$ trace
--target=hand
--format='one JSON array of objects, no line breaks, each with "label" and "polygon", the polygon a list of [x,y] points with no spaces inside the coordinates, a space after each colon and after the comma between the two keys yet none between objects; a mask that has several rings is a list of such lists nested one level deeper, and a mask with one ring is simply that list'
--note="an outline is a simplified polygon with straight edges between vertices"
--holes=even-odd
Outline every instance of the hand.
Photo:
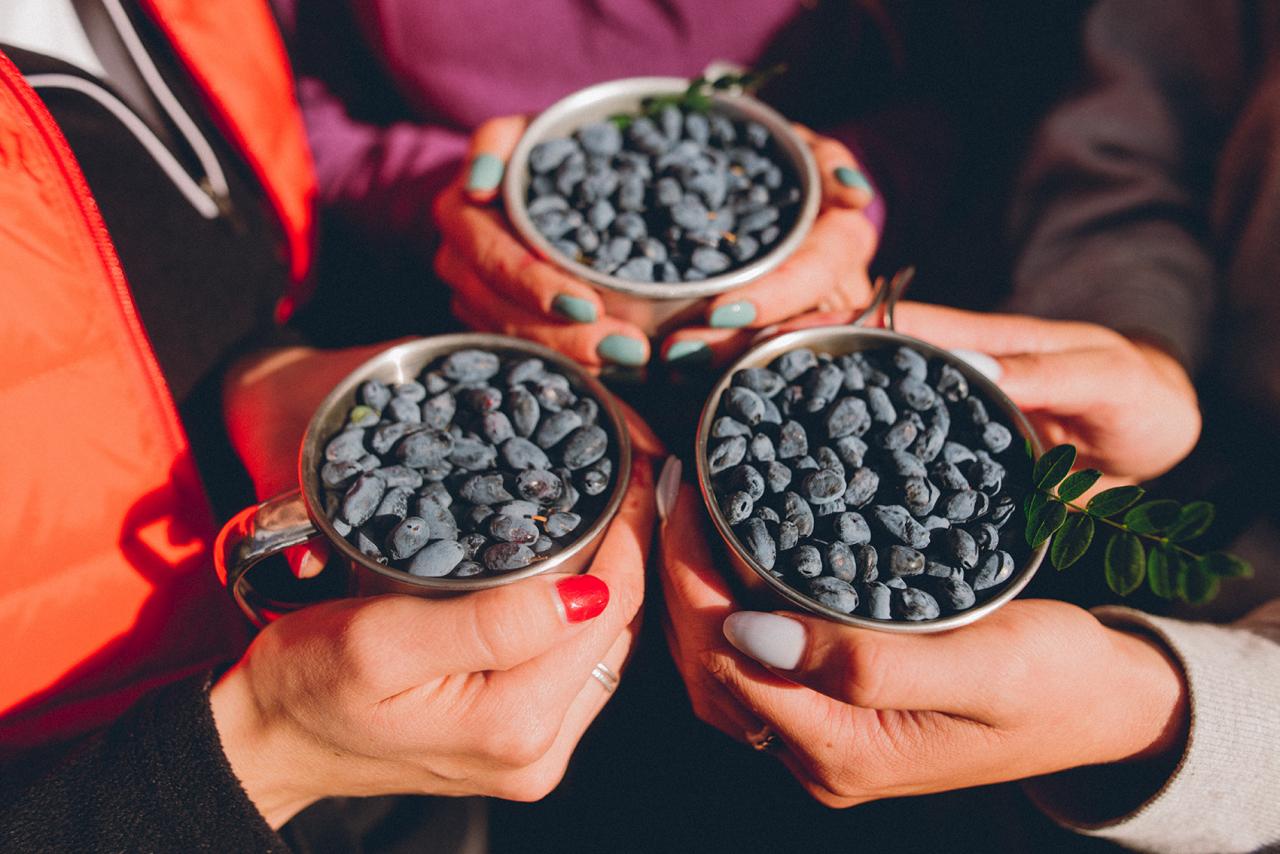
[{"label": "hand", "polygon": [[436,273],[454,289],[453,314],[474,328],[503,333],[536,341],[561,352],[593,371],[608,363],[634,367],[647,364],[651,352],[648,338],[638,326],[606,315],[600,296],[593,287],[537,256],[512,233],[502,211],[491,205],[498,195],[503,168],[528,122],[524,117],[506,117],[488,121],[478,129],[471,140],[467,172],[456,179],[438,196],[433,213],[442,240],[435,261]]},{"label": "hand", "polygon": [[645,426],[627,413],[636,449],[628,492],[587,576],[544,576],[447,600],[392,596],[329,602],[289,614],[264,629],[238,664],[215,685],[211,697],[214,718],[231,767],[264,817],[276,828],[318,798],[399,793],[490,796],[520,800],[540,799],[559,782],[577,742],[610,696],[590,673],[599,661],[621,674],[636,636],[654,514],[652,458],[662,450]]},{"label": "hand", "polygon": [[705,362],[724,363],[746,349],[760,330],[812,312],[849,312],[859,310],[869,302],[871,289],[867,269],[878,243],[878,233],[863,211],[873,198],[871,188],[851,152],[839,141],[818,135],[800,125],[792,126],[811,147],[821,178],[822,206],[810,233],[795,253],[768,275],[713,299],[706,310],[707,327],[690,327],[673,332],[662,344],[663,359],[672,364]]},{"label": "hand", "polygon": [[739,612],[711,559],[697,491],[685,486],[663,528],[661,573],[674,654],[699,717],[741,741],[757,737],[766,724],[780,739],[775,754],[815,798],[830,806],[848,806],[883,797],[928,793],[1028,777],[1091,764],[1152,760],[1177,751],[1184,741],[1188,715],[1186,689],[1179,670],[1158,647],[1135,636],[1107,629],[1087,612],[1061,602],[1018,600],[969,627],[933,635],[900,635],[857,629],[794,613]]},{"label": "hand", "polygon": [[1201,419],[1194,387],[1179,362],[1159,347],[1094,324],[1009,315],[978,313],[916,303],[901,303],[896,310],[897,330],[945,348],[975,350],[995,358],[999,385],[1027,415],[1047,447],[1066,442],[1077,446],[1079,466],[1096,468],[1113,478],[1142,482],[1164,473],[1189,453],[1199,437]]}]

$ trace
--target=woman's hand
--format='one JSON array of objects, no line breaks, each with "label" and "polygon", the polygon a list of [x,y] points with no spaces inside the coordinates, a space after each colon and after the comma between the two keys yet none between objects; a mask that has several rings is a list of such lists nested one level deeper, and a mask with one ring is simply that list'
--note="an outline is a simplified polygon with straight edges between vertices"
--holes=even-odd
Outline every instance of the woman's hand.
[{"label": "woman's hand", "polygon": [[606,315],[600,296],[593,287],[534,254],[511,230],[500,208],[492,204],[497,198],[504,168],[528,121],[522,117],[504,117],[485,122],[472,137],[466,172],[449,185],[437,199],[434,211],[441,242],[435,261],[436,273],[454,289],[452,309],[457,317],[474,328],[526,338],[556,349],[593,371],[610,364],[634,367],[648,363],[650,355],[649,339],[638,326]]},{"label": "woman's hand", "polygon": [[1097,468],[1113,479],[1145,481],[1168,471],[1191,451],[1199,437],[1201,421],[1195,389],[1179,362],[1158,346],[1091,323],[1049,320],[1025,316],[978,313],[916,303],[901,303],[896,310],[897,330],[946,348],[976,351],[994,358],[996,382],[1027,415],[1047,447],[1066,442],[1077,446],[1079,466]]},{"label": "woman's hand", "polygon": [[698,716],[739,740],[759,742],[762,732],[777,734],[772,750],[814,797],[831,806],[848,806],[882,797],[919,794],[1035,776],[1084,765],[1153,759],[1178,750],[1186,736],[1187,704],[1181,673],[1159,648],[1135,636],[1107,629],[1087,612],[1062,602],[1017,600],[969,627],[932,635],[901,635],[855,629],[796,613],[740,612],[710,557],[702,509],[695,489],[685,486],[663,528],[661,573],[673,650]]},{"label": "woman's hand", "polygon": [[[1105,473],[1105,485],[1149,480],[1169,470],[1189,453],[1199,438],[1201,419],[1195,388],[1182,366],[1159,345],[1125,336],[1106,327],[1083,322],[1050,320],[1021,315],[976,312],[906,301],[895,306],[896,330],[955,351],[994,380],[1029,418],[1047,448],[1064,442],[1077,446],[1079,467],[1094,467]],[[856,312],[807,314],[769,330],[778,334],[806,327],[849,323]]]},{"label": "woman's hand", "polygon": [[230,765],[265,818],[276,828],[314,800],[328,796],[403,793],[489,796],[521,800],[537,800],[556,786],[580,737],[610,696],[591,671],[598,662],[621,674],[636,636],[654,514],[652,460],[662,449],[644,424],[627,412],[636,452],[627,493],[587,576],[543,576],[446,600],[391,596],[330,602],[289,614],[266,628],[211,692],[214,716]]},{"label": "woman's hand", "polygon": [[871,186],[851,152],[839,141],[818,135],[801,125],[792,126],[811,147],[821,179],[822,205],[810,233],[798,249],[775,270],[750,283],[712,299],[705,314],[706,326],[693,326],[673,332],[662,344],[663,359],[671,364],[723,363],[747,348],[760,330],[812,312],[855,312],[868,303],[871,289],[867,269],[878,245],[878,232],[863,211],[873,201]]},{"label": "woman's hand", "polygon": [[[521,116],[489,120],[472,138],[467,169],[438,198],[434,214],[442,240],[435,262],[437,274],[454,288],[453,312],[472,327],[530,338],[565,353],[592,370],[609,363],[637,367],[650,361],[650,344],[643,329],[606,314],[597,290],[536,255],[513,234],[502,212],[493,206],[505,165],[527,123]],[[861,211],[872,200],[871,186],[844,145],[796,126],[813,151],[822,177],[823,206],[809,236],[793,256],[768,276],[713,300],[705,313],[708,325],[674,332],[663,344],[663,358],[673,363],[695,364],[712,355],[721,360],[745,347],[755,331],[812,309],[841,310],[864,305],[870,292],[866,269],[877,243],[876,230]]]}]

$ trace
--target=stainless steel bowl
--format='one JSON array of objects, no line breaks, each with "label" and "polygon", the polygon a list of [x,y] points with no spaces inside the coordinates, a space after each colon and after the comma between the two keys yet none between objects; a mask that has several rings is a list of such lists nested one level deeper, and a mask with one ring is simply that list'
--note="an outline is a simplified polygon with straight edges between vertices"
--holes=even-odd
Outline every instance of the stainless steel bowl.
[{"label": "stainless steel bowl", "polygon": [[513,152],[504,177],[503,196],[506,212],[516,231],[539,255],[600,289],[607,313],[638,325],[653,337],[697,315],[709,298],[745,284],[773,270],[799,247],[815,221],[821,201],[821,183],[816,164],[807,144],[795,133],[787,119],[760,101],[746,94],[713,93],[712,98],[717,108],[736,119],[757,121],[769,129],[800,183],[801,195],[800,208],[792,228],[767,252],[746,265],[699,282],[679,283],[638,283],[599,272],[563,254],[535,228],[525,206],[531,177],[527,159],[533,147],[544,140],[569,136],[581,126],[620,113],[639,113],[642,100],[651,96],[683,93],[689,85],[688,79],[673,77],[639,77],[615,80],[585,88],[550,106],[531,122]]},{"label": "stainless steel bowl", "polygon": [[[250,581],[250,570],[265,558],[313,539],[325,540],[335,558],[340,556],[348,578],[348,595],[359,596],[398,593],[429,597],[442,597],[499,586],[546,573],[578,574],[589,567],[607,528],[621,504],[628,484],[631,466],[631,445],[627,427],[611,393],[575,362],[550,349],[519,339],[482,332],[430,337],[394,346],[365,362],[340,382],[319,405],[305,432],[299,452],[299,488],[242,511],[225,524],[214,546],[215,567],[222,581],[246,615],[259,626],[300,604],[268,599],[257,592]],[[472,348],[490,350],[502,356],[537,356],[566,376],[575,389],[599,401],[602,425],[609,432],[614,470],[613,482],[599,516],[572,542],[551,557],[510,573],[470,578],[422,578],[382,565],[362,554],[337,532],[325,512],[319,474],[325,443],[344,425],[360,384],[371,378],[392,384],[415,379],[427,365],[452,352]]]},{"label": "stainless steel bowl", "polygon": [[765,367],[781,354],[803,346],[838,356],[853,352],[905,345],[913,347],[930,359],[941,359],[961,371],[973,390],[997,410],[1040,455],[1043,449],[1031,425],[1012,401],[989,379],[946,350],[921,340],[886,329],[872,329],[848,325],[810,328],[778,336],[755,346],[732,365],[712,389],[702,411],[696,437],[696,463],[699,486],[716,529],[726,545],[731,568],[750,596],[767,605],[802,610],[851,626],[889,632],[926,633],[956,628],[979,620],[1015,597],[1029,583],[1042,561],[1049,544],[1037,547],[1000,589],[968,610],[929,621],[887,621],[839,612],[824,606],[771,575],[753,559],[741,544],[721,511],[712,486],[707,457],[710,432],[722,396],[736,371],[749,367]]}]

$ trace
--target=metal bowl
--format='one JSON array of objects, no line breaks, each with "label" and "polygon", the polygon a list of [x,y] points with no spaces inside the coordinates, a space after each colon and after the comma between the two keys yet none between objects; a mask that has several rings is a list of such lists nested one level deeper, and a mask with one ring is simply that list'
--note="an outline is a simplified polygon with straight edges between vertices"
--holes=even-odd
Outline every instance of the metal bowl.
[{"label": "metal bowl", "polygon": [[531,177],[527,159],[533,147],[544,140],[569,136],[581,126],[620,113],[639,113],[643,99],[653,96],[684,93],[690,81],[675,77],[639,77],[615,80],[585,88],[550,106],[533,120],[517,144],[506,170],[502,189],[506,213],[519,236],[542,257],[600,288],[607,313],[636,324],[651,335],[659,334],[698,314],[709,298],[752,281],[776,268],[802,244],[818,214],[821,197],[821,183],[817,165],[807,145],[795,132],[786,118],[750,95],[714,92],[711,97],[716,107],[735,119],[757,121],[769,130],[800,184],[801,198],[796,220],[787,233],[767,252],[742,267],[693,283],[656,283],[636,282],[601,273],[563,254],[535,228],[525,206]]},{"label": "metal bowl", "polygon": [[[516,338],[484,333],[467,333],[431,337],[397,345],[368,360],[342,380],[319,405],[304,434],[299,455],[299,488],[241,512],[224,526],[215,546],[215,565],[224,583],[250,619],[259,625],[299,605],[259,596],[250,583],[248,571],[264,558],[312,539],[324,539],[336,558],[339,554],[348,577],[347,594],[357,596],[397,593],[439,598],[503,585],[546,573],[574,574],[586,571],[623,499],[629,480],[632,454],[629,433],[614,398],[603,385],[573,361],[545,347]],[[600,424],[609,433],[614,470],[613,482],[597,517],[574,540],[552,556],[510,573],[464,578],[422,578],[379,563],[362,554],[337,532],[325,511],[319,472],[326,442],[345,424],[360,384],[372,378],[391,384],[415,379],[428,364],[455,351],[470,348],[485,349],[503,356],[537,356],[566,376],[576,391],[594,397],[600,405]]]},{"label": "metal bowl", "polygon": [[985,376],[948,351],[921,340],[886,329],[871,329],[848,325],[809,328],[775,337],[752,348],[730,367],[712,389],[702,411],[696,437],[696,463],[699,486],[715,527],[726,546],[731,567],[748,594],[766,605],[800,609],[846,625],[889,632],[922,633],[942,631],[966,625],[986,616],[1018,595],[1036,573],[1047,550],[1047,543],[1032,551],[1027,559],[995,593],[967,610],[928,621],[887,621],[839,612],[821,604],[773,576],[743,548],[719,507],[712,485],[707,460],[710,431],[722,397],[736,371],[750,367],[765,367],[783,353],[803,346],[838,356],[854,352],[906,345],[915,348],[930,359],[940,359],[958,369],[968,381],[971,390],[999,412],[1032,447],[1036,455],[1042,453],[1042,445],[1027,419],[1007,396]]}]

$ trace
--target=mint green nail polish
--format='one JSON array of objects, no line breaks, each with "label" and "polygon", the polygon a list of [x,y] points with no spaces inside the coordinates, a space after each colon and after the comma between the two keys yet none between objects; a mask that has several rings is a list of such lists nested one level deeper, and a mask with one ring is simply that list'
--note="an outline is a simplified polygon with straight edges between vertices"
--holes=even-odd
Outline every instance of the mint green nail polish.
[{"label": "mint green nail polish", "polygon": [[871,193],[873,192],[871,185],[865,176],[861,171],[851,167],[841,166],[836,169],[834,173],[837,180],[844,186],[856,189],[861,189]]},{"label": "mint green nail polish", "polygon": [[612,334],[601,340],[597,347],[598,354],[605,360],[616,364],[628,366],[642,366],[646,361],[644,344],[636,339],[616,334]]},{"label": "mint green nail polish", "polygon": [[756,309],[752,303],[745,301],[740,301],[719,307],[712,312],[710,319],[710,326],[718,328],[737,328],[745,326],[754,321],[756,317]]},{"label": "mint green nail polish", "polygon": [[502,160],[491,154],[479,154],[472,161],[466,185],[468,191],[488,191],[496,188],[503,177],[504,165]]},{"label": "mint green nail polish", "polygon": [[668,348],[664,357],[666,362],[674,366],[694,366],[711,362],[712,353],[708,345],[704,342],[696,340],[678,341]]},{"label": "mint green nail polish", "polygon": [[565,317],[578,323],[593,323],[597,318],[596,307],[587,300],[565,294],[555,296],[552,305],[553,310]]}]

